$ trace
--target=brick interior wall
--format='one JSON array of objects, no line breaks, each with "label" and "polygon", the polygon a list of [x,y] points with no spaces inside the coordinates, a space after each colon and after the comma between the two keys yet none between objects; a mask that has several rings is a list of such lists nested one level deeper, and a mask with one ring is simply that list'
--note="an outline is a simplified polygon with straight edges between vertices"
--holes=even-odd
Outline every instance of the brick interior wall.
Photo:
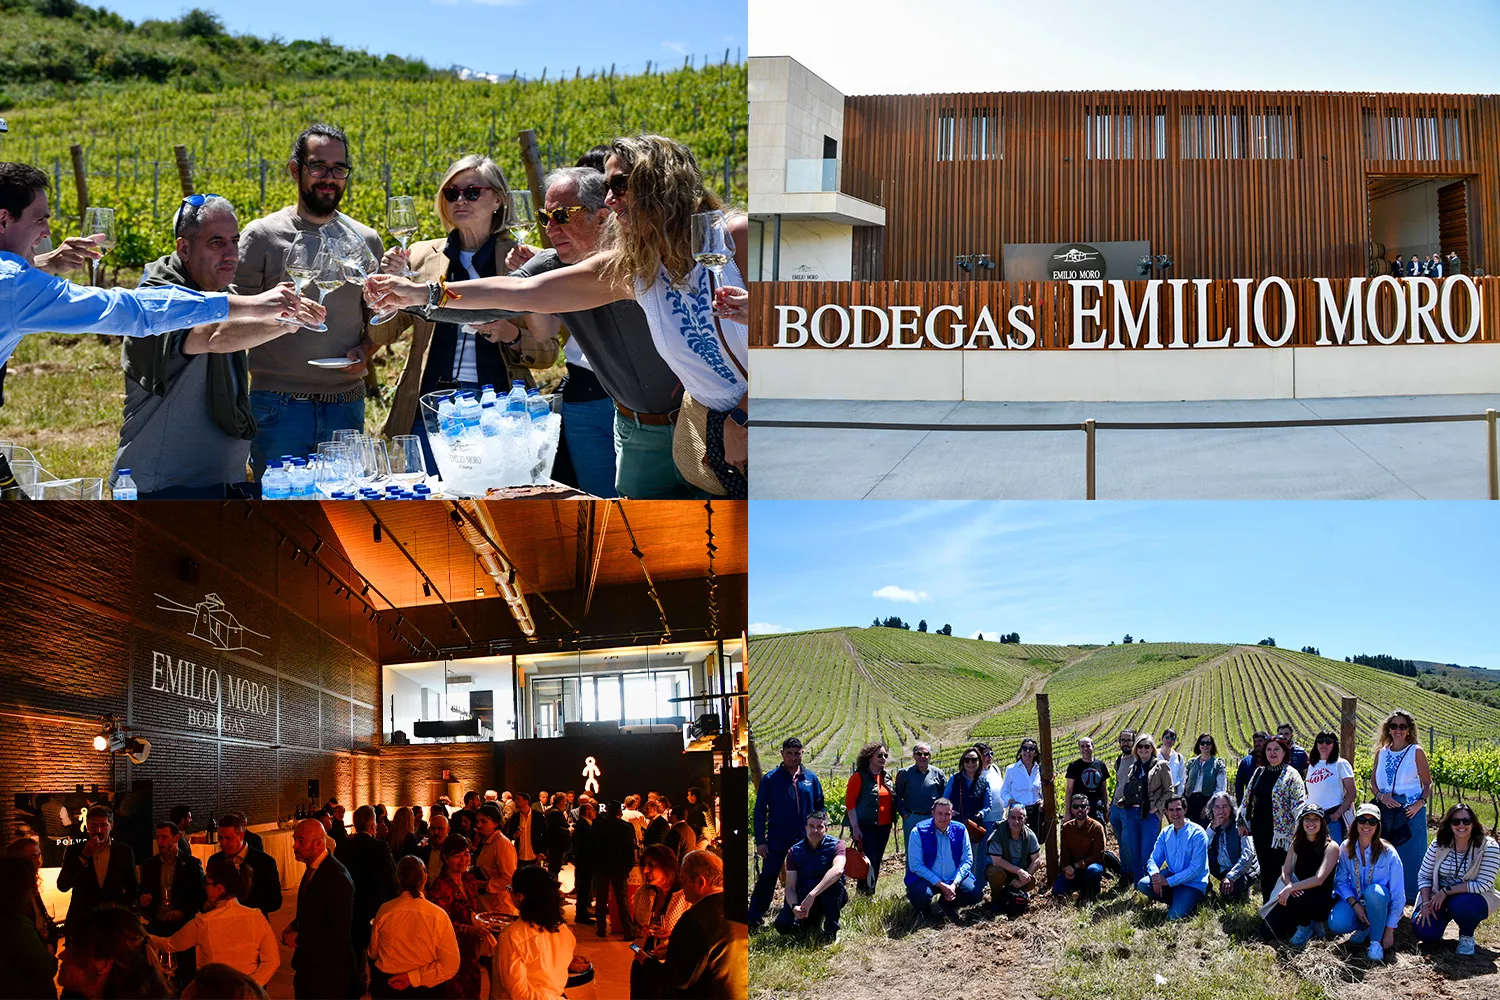
[{"label": "brick interior wall", "polygon": [[[0,772],[0,800],[9,806],[17,792],[70,791],[76,785],[110,787],[111,759],[90,746],[101,715],[114,714],[152,742],[150,759],[138,766],[117,757],[113,777],[120,788],[139,778],[152,780],[155,817],[181,802],[191,806],[198,826],[212,813],[242,808],[253,823],[272,821],[306,800],[308,779],[319,780],[319,796],[353,804],[376,801],[381,788],[373,747],[379,744],[379,671],[375,631],[355,602],[336,595],[319,566],[291,558],[302,520],[275,522],[238,505],[160,503],[125,506],[109,504],[6,504],[0,511],[0,737],[9,758]],[[214,593],[238,623],[261,634],[219,643],[249,647],[226,652],[191,634],[199,616],[166,610],[175,604],[192,608]],[[167,674],[198,679],[200,688],[174,692]],[[231,677],[237,693],[251,693],[240,705],[228,697]],[[202,690],[201,681],[216,676],[218,692]]]}]

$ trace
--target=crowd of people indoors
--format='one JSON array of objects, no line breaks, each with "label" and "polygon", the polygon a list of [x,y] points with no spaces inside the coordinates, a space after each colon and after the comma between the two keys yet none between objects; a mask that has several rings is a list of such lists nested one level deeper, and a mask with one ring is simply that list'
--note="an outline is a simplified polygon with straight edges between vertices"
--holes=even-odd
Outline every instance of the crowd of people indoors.
[{"label": "crowd of people indoors", "polygon": [[151,998],[261,997],[282,963],[282,945],[291,950],[292,987],[296,998],[430,997],[554,1000],[594,979],[593,964],[574,947],[585,927],[631,945],[629,981],[591,987],[598,996],[728,998],[746,995],[744,945],[735,946],[723,911],[723,865],[713,816],[697,787],[675,802],[656,792],[605,802],[584,793],[467,792],[460,807],[443,798],[429,808],[361,805],[345,820],[345,807],[333,800],[295,824],[291,846],[305,869],[295,895],[295,917],[278,937],[268,917],[283,907],[282,875],[243,813],[231,812],[217,821],[216,845],[204,860],[194,854],[189,839],[191,811],[181,806],[156,825],[153,855],[138,862],[129,843],[112,836],[114,816],[102,803],[87,809],[86,836],[66,848],[56,887],[71,894],[64,922],[57,924],[41,897],[42,848],[34,838],[17,839],[0,862],[0,997]]},{"label": "crowd of people indoors", "polygon": [[1113,889],[1129,889],[1147,906],[1161,906],[1171,921],[1185,919],[1206,902],[1255,902],[1267,937],[1300,948],[1316,937],[1344,936],[1376,963],[1385,958],[1403,919],[1422,946],[1435,946],[1456,923],[1458,956],[1475,954],[1475,929],[1499,909],[1500,844],[1466,802],[1452,804],[1429,832],[1433,779],[1411,712],[1397,710],[1382,721],[1373,745],[1373,772],[1362,788],[1337,733],[1321,730],[1304,749],[1290,724],[1254,734],[1252,749],[1239,759],[1224,759],[1212,734],[1202,733],[1184,756],[1172,729],[1161,735],[1122,730],[1113,763],[1096,756],[1092,739],[1079,739],[1079,757],[1066,766],[1056,871],[1041,869],[1052,822],[1044,813],[1038,742],[1024,738],[1010,764],[997,763],[984,742],[962,749],[952,776],[935,764],[931,745],[914,743],[911,764],[894,771],[888,746],[874,742],[861,748],[844,794],[847,839],[833,829],[819,776],[802,765],[802,742],[792,737],[782,745],[782,763],[759,783],[753,832],[761,864],[748,909],[752,929],[761,925],[782,883],[776,929],[836,940],[850,881],[858,892],[873,894],[898,820],[906,899],[926,919],[959,919],[959,909],[986,902],[991,911],[1017,918],[1049,896],[1058,904]]},{"label": "crowd of people indoors", "polygon": [[[317,123],[297,134],[286,168],[296,185],[296,202],[252,221],[215,193],[190,195],[173,212],[174,252],[148,263],[139,289],[85,287],[62,277],[103,255],[97,236],[68,236],[52,251],[37,252],[52,231],[46,172],[21,162],[0,163],[0,369],[26,333],[121,334],[125,401],[111,488],[126,468],[141,499],[214,499],[256,495],[268,464],[304,460],[340,431],[363,431],[372,353],[409,334],[410,346],[382,434],[419,438],[428,476],[439,474],[419,405],[421,395],[441,390],[508,391],[517,380],[528,388],[564,354],[568,373],[560,389],[564,450],[554,473],[593,495],[649,499],[744,498],[748,407],[748,223],[742,213],[727,212],[724,226],[733,245],[717,279],[694,256],[693,216],[722,209],[689,148],[662,135],[621,136],[546,176],[536,222],[549,248],[519,244],[508,178],[489,156],[467,155],[452,164],[431,196],[442,235],[388,251],[374,228],[339,211],[356,164],[343,130]],[[297,293],[287,263],[306,247],[327,249],[330,224],[365,265],[344,264],[318,302]]]}]

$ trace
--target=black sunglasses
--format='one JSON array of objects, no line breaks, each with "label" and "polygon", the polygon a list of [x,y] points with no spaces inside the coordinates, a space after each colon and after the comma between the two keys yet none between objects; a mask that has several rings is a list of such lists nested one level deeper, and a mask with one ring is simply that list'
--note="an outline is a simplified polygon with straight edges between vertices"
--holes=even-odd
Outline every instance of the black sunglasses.
[{"label": "black sunglasses", "polygon": [[622,173],[605,180],[604,185],[606,192],[612,192],[617,198],[627,193],[629,184],[629,175]]},{"label": "black sunglasses", "polygon": [[1356,824],[1374,825],[1378,825],[1379,821],[1375,818],[1366,816],[1364,817],[1360,817],[1356,820]]},{"label": "black sunglasses", "polygon": [[492,190],[489,186],[470,185],[461,189],[454,187],[444,187],[441,192],[445,200],[450,204],[455,202],[461,197],[470,202],[476,202],[481,196],[482,192]]},{"label": "black sunglasses", "polygon": [[566,225],[574,214],[585,211],[584,206],[575,205],[550,209],[544,209],[537,213],[538,223],[544,226],[549,223],[561,226]]},{"label": "black sunglasses", "polygon": [[1473,821],[1472,817],[1465,817],[1455,816],[1450,820],[1450,825],[1472,825]]}]

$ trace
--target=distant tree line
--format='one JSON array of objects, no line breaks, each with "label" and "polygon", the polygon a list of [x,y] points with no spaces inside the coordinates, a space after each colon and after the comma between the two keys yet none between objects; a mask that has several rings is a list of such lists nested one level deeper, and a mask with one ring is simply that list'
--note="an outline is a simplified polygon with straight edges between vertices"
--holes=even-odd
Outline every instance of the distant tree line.
[{"label": "distant tree line", "polygon": [[1421,673],[1414,660],[1397,658],[1384,654],[1357,654],[1351,657],[1347,657],[1345,661],[1408,677],[1417,677]]},{"label": "distant tree line", "polygon": [[[901,617],[892,615],[884,618],[876,617],[872,620],[872,627],[894,628],[912,630],[912,625],[905,621]],[[942,627],[936,630],[933,634],[948,636],[952,635],[952,625],[945,623]],[[916,624],[916,632],[926,633],[930,630],[927,621],[923,619]],[[1019,633],[1013,633],[1014,639],[1004,639],[1000,641],[1010,641],[1019,643]],[[983,639],[982,633],[978,638]]]}]

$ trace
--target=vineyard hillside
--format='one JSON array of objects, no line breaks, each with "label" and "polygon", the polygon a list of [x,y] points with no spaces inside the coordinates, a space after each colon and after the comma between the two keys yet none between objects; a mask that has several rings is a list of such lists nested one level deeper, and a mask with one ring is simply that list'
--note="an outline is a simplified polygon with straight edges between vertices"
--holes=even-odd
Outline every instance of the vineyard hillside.
[{"label": "vineyard hillside", "polygon": [[950,769],[961,747],[981,738],[995,746],[998,760],[1009,761],[1020,738],[1037,733],[1035,691],[1047,692],[1060,759],[1071,759],[1074,739],[1086,734],[1109,744],[1124,727],[1160,734],[1174,728],[1188,747],[1200,732],[1213,733],[1223,754],[1243,755],[1255,730],[1291,721],[1300,744],[1308,747],[1319,728],[1337,731],[1342,697],[1358,698],[1357,730],[1364,744],[1387,712],[1399,706],[1415,714],[1424,742],[1450,748],[1500,741],[1500,709],[1422,688],[1414,680],[1359,665],[1273,647],[1198,643],[1142,643],[1105,647],[1009,645],[887,628],[843,628],[754,638],[750,650],[750,725],[763,764],[774,762],[776,747],[790,734],[804,739],[806,764],[823,773],[846,773],[861,744],[882,739],[904,764],[915,738],[933,743],[938,763]]}]

